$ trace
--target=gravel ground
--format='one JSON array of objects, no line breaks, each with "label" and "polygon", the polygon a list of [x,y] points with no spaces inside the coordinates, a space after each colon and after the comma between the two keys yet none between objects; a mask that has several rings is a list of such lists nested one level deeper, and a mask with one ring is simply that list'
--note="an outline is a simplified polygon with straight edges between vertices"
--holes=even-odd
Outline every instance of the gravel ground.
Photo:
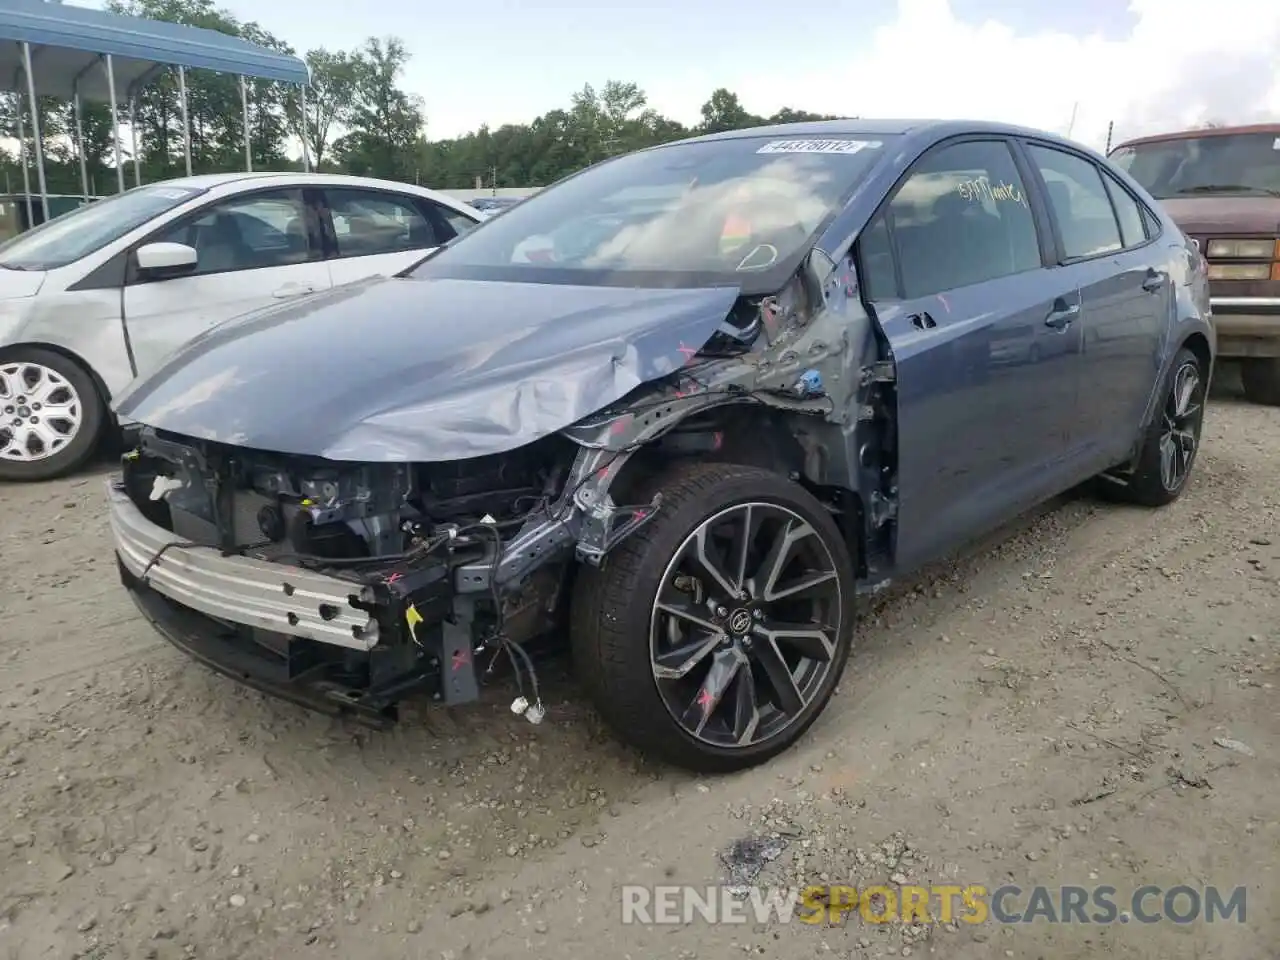
[{"label": "gravel ground", "polygon": [[[0,683],[0,958],[515,958],[533,952],[562,957],[1022,957],[1263,958],[1280,942],[1280,866],[1277,574],[1280,570],[1280,411],[1248,406],[1228,386],[1211,409],[1193,488],[1175,507],[1153,512],[1070,497],[864,609],[859,649],[828,712],[793,751],[750,773],[706,781],[645,764],[608,737],[565,679],[553,680],[548,721],[536,728],[506,711],[507,692],[457,714],[423,709],[390,734],[370,733],[263,698],[188,662],[141,622],[114,577],[98,474],[38,486],[2,488]],[[1245,924],[898,925],[621,927],[619,885],[721,882],[720,853],[735,840],[775,833],[787,844],[758,882],[1064,884],[1248,886]]]}]

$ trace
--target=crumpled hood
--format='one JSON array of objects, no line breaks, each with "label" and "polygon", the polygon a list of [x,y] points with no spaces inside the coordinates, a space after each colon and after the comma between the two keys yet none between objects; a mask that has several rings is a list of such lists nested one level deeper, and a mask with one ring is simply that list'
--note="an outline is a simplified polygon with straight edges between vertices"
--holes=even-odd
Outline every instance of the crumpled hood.
[{"label": "crumpled hood", "polygon": [[133,383],[113,406],[120,418],[184,435],[258,449],[352,461],[452,460],[512,450],[559,430],[617,400],[641,384],[665,376],[682,366],[727,317],[740,292],[736,286],[668,290],[434,279],[373,278],[295,302],[273,306],[213,327],[175,352],[152,374]]}]

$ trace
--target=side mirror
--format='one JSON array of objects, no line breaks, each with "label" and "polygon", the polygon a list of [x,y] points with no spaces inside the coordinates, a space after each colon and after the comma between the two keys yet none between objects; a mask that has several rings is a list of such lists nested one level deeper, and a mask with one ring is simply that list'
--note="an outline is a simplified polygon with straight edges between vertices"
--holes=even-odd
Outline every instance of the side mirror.
[{"label": "side mirror", "polygon": [[140,246],[136,252],[138,270],[152,278],[176,276],[194,269],[198,259],[197,251],[193,247],[183,244],[168,242],[157,242]]}]

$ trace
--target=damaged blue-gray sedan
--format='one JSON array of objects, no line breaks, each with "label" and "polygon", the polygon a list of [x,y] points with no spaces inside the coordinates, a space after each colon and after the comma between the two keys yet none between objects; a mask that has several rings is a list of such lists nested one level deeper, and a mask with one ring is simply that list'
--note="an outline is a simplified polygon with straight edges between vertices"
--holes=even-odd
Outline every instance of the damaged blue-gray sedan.
[{"label": "damaged blue-gray sedan", "polygon": [[1159,507],[1181,495],[1195,460],[1215,348],[1203,258],[1141,187],[1094,152],[1042,133],[992,124],[849,121],[743,130],[669,144],[605,161],[537,194],[397,276],[349,285],[213,327],[116,402],[119,416],[138,425],[136,445],[109,486],[112,531],[122,580],[151,621],[176,645],[210,666],[270,693],[381,725],[409,695],[455,704],[475,700],[486,682],[520,685],[512,709],[537,723],[544,715],[531,650],[567,642],[579,680],[619,735],[644,751],[692,769],[721,771],[758,764],[793,744],[825,708],[855,645],[855,599],[1061,492],[1090,480],[1111,497]]}]

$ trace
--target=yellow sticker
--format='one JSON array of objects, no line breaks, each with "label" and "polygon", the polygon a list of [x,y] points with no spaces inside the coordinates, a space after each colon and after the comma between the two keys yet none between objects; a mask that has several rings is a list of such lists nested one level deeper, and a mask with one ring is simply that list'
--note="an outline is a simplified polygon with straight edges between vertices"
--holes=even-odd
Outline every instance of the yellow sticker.
[{"label": "yellow sticker", "polygon": [[411,604],[406,608],[405,617],[406,623],[415,642],[419,642],[416,633],[416,626],[425,620],[417,610],[415,604]]}]

